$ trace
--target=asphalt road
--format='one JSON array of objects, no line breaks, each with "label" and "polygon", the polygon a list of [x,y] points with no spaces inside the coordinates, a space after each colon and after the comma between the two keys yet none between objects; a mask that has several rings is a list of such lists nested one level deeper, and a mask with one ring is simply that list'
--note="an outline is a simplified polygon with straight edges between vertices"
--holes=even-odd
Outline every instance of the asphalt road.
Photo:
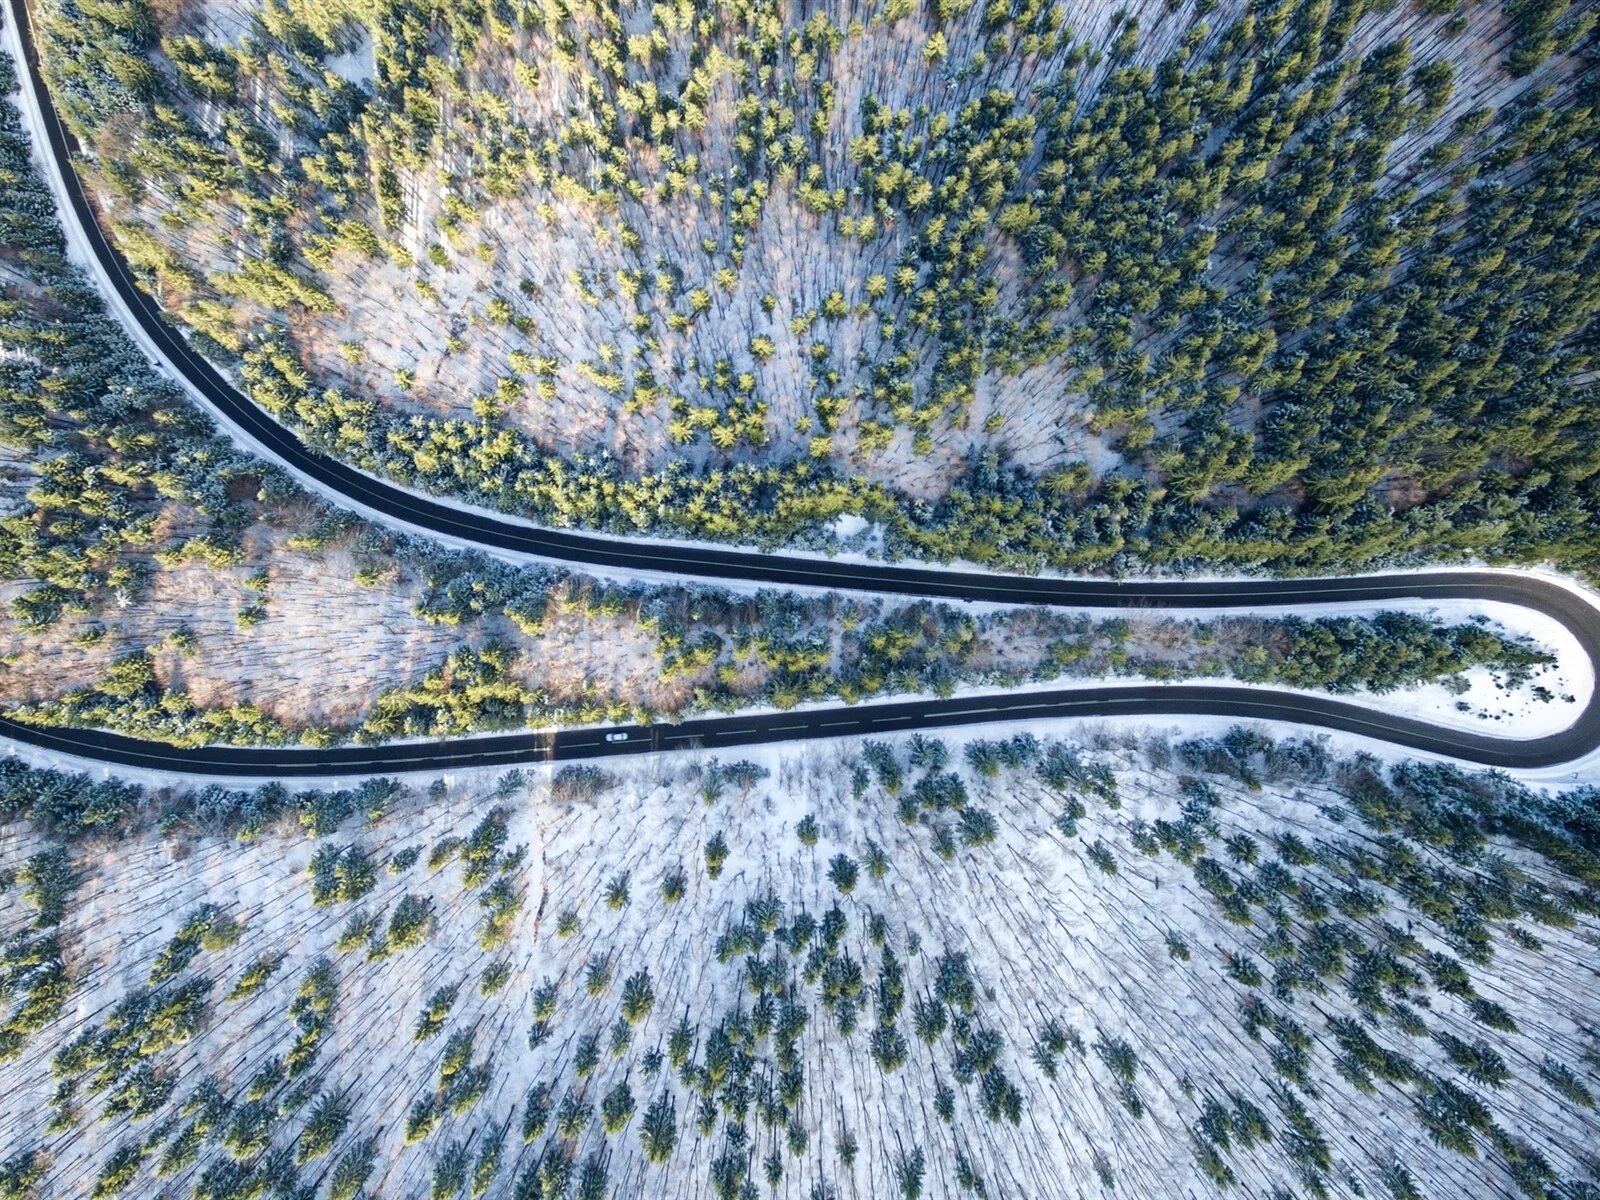
[{"label": "asphalt road", "polygon": [[[12,26],[21,36],[26,64],[21,81],[34,100],[72,208],[62,219],[77,226],[115,292],[151,343],[241,441],[258,447],[304,480],[411,532],[588,566],[708,579],[1018,604],[1151,608],[1278,607],[1352,601],[1447,600],[1504,601],[1555,616],[1574,634],[1592,663],[1600,665],[1600,611],[1569,589],[1526,575],[1495,572],[1434,572],[1319,579],[1174,581],[1051,579],[881,564],[845,563],[812,557],[620,539],[539,527],[479,510],[463,510],[386,483],[316,452],[245,397],[185,343],[107,240],[69,163],[73,146],[39,73],[25,0],[10,0]],[[1568,729],[1547,737],[1520,741],[1443,728],[1334,699],[1217,685],[1122,685],[1105,687],[851,706],[760,716],[693,719],[670,725],[622,728],[626,741],[606,741],[605,730],[523,733],[436,742],[312,749],[210,747],[184,750],[98,731],[39,729],[0,718],[0,734],[19,742],[110,763],[207,775],[299,776],[445,769],[704,746],[710,748],[998,721],[1118,715],[1131,717],[1194,714],[1295,721],[1377,738],[1490,766],[1528,768],[1554,767],[1600,748],[1600,690]]]}]

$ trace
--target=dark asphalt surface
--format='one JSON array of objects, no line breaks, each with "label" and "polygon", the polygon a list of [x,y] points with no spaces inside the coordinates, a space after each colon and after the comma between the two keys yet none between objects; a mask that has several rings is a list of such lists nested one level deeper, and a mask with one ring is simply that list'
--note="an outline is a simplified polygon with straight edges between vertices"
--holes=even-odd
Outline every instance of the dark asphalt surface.
[{"label": "dark asphalt surface", "polygon": [[[144,292],[101,228],[70,165],[72,145],[39,72],[25,0],[9,0],[29,60],[21,81],[36,97],[78,221],[118,292],[150,338],[217,408],[286,465],[347,498],[417,531],[593,567],[650,571],[672,576],[1019,604],[1151,608],[1268,607],[1355,601],[1443,600],[1504,601],[1545,612],[1572,630],[1592,663],[1600,664],[1600,611],[1569,590],[1537,578],[1485,572],[1429,572],[1344,578],[1199,581],[1092,580],[1037,578],[879,564],[844,563],[800,556],[617,539],[525,525],[512,519],[457,509],[378,480],[307,448],[296,435],[253,404],[188,346]],[[705,749],[1000,721],[1106,716],[1202,715],[1292,721],[1363,735],[1496,767],[1541,768],[1569,762],[1600,746],[1600,691],[1568,729],[1545,738],[1517,740],[1443,728],[1339,700],[1216,686],[1143,684],[850,706],[758,716],[698,718],[669,725],[500,735],[434,742],[315,749],[211,747],[188,750],[92,730],[42,729],[0,718],[0,734],[19,742],[110,763],[202,775],[308,776],[450,769],[700,747]],[[627,732],[627,741],[607,742],[606,732]]]}]

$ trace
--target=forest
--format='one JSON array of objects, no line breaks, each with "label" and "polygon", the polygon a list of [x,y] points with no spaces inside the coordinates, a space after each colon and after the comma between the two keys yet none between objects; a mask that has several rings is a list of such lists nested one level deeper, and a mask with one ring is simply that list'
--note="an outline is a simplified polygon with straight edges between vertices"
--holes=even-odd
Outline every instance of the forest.
[{"label": "forest", "polygon": [[829,5],[802,15],[780,4],[444,3],[201,3],[153,8],[143,0],[42,0],[46,68],[124,251],[166,306],[263,407],[333,454],[397,480],[557,524],[774,545],[833,546],[839,518],[868,522],[881,553],[1022,569],[1338,571],[1424,561],[1546,562],[1592,572],[1600,458],[1592,377],[1596,295],[1594,11],[1566,0],[1185,4],[1115,9],[1014,0]]},{"label": "forest", "polygon": [[771,590],[745,596],[720,587],[601,580],[556,567],[519,567],[398,537],[313,500],[279,470],[239,451],[141,357],[64,254],[62,235],[12,106],[0,106],[0,249],[9,269],[0,291],[0,442],[12,451],[8,510],[0,521],[0,576],[8,611],[1,621],[0,692],[9,715],[39,724],[107,728],[184,745],[216,743],[322,744],[565,724],[650,720],[743,708],[1035,684],[1072,677],[1232,678],[1325,691],[1384,694],[1492,671],[1504,697],[1549,695],[1550,650],[1494,624],[1431,619],[1427,613],[1378,612],[1310,619],[1239,613],[1199,621],[1142,612],[1111,618],[1033,608],[970,614],[950,605],[875,598],[807,597]]},{"label": "forest", "polygon": [[[1029,0],[654,0],[34,0],[40,51],[98,213],[151,294],[255,402],[328,454],[405,484],[559,526],[1038,571],[1285,575],[1472,560],[1598,572],[1596,11],[1567,0],[1135,0],[1126,8]],[[448,774],[244,783],[84,768],[18,743],[0,761],[0,1200],[536,1200],[1465,1199],[1600,1200],[1600,793],[1591,763],[1488,773],[1372,748],[1369,736],[1112,712],[1110,718],[933,729],[486,770],[447,742]],[[612,575],[431,545],[340,511],[234,443],[144,357],[75,264],[0,54],[0,709],[8,719],[194,745],[333,746],[961,694],[1095,681],[1220,679],[1357,698],[1372,714],[1513,737],[1592,702],[1578,632],[1509,604],[1435,600],[1219,610],[1038,608]]]},{"label": "forest", "polygon": [[[601,769],[590,765],[312,790],[147,787],[0,762],[0,867],[7,893],[0,1062],[14,1102],[0,1119],[0,1196],[428,1196],[568,1200],[645,1195],[784,1198],[1159,1195],[1301,1197],[1515,1196],[1583,1200],[1600,1190],[1590,1156],[1600,1075],[1600,1008],[1586,980],[1600,913],[1600,836],[1592,788],[1554,794],[1436,764],[1389,761],[1241,728],[1186,738],[1122,728],[1082,738],[897,736],[893,739]],[[631,835],[595,841],[596,821]]]}]

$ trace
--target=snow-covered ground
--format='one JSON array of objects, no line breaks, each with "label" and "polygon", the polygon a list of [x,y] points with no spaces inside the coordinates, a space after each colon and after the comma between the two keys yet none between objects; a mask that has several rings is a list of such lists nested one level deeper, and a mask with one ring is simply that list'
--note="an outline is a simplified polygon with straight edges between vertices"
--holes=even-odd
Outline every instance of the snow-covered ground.
[{"label": "snow-covered ground", "polygon": [[[62,941],[74,987],[67,1011],[1,1071],[0,1159],[38,1147],[47,1166],[46,1196],[86,1195],[115,1148],[143,1141],[150,1149],[126,1195],[185,1194],[202,1170],[224,1159],[222,1118],[194,1163],[158,1181],[156,1170],[189,1121],[167,1122],[208,1077],[240,1112],[261,1067],[294,1043],[289,1003],[319,955],[330,960],[337,998],[312,1070],[295,1081],[263,1084],[271,1146],[292,1148],[319,1096],[344,1096],[349,1118],[329,1154],[303,1164],[297,1178],[323,1192],[334,1164],[370,1136],[376,1155],[367,1195],[427,1196],[458,1142],[472,1166],[500,1130],[508,1133],[486,1194],[511,1195],[512,1181],[569,1147],[575,1161],[604,1160],[613,1196],[709,1197],[714,1161],[740,1146],[737,1124],[715,1109],[704,1133],[694,1127],[696,1097],[672,1063],[649,1066],[687,1017],[691,1064],[708,1065],[712,1032],[756,1013],[749,952],[716,955],[718,938],[766,919],[748,905],[779,901],[778,929],[837,907],[846,924],[837,948],[862,970],[856,1030],[845,1035],[797,954],[767,942],[760,957],[782,962],[783,997],[807,1013],[793,1066],[801,1076],[786,1119],[762,1117],[759,1096],[781,1076],[773,1033],[744,1044],[755,1066],[738,1162],[775,1198],[906,1196],[903,1168],[921,1155],[923,1198],[959,1197],[962,1161],[994,1196],[1096,1197],[1106,1195],[1217,1197],[1195,1157],[1207,1100],[1255,1106],[1274,1133],[1272,1142],[1222,1150],[1241,1196],[1304,1183],[1288,1156],[1315,1134],[1329,1159],[1317,1173],[1330,1196],[1382,1195],[1389,1166],[1399,1160],[1427,1195],[1508,1195],[1504,1158],[1485,1142],[1475,1159],[1439,1147],[1418,1122],[1411,1084],[1361,1091],[1339,1075],[1333,1020],[1356,1015],[1345,972],[1288,1006],[1247,975],[1282,962],[1261,948],[1274,923],[1230,925],[1188,866],[1137,850],[1140,822],[1179,821],[1189,776],[1205,781],[1217,827],[1208,853],[1241,881],[1251,872],[1230,837],[1247,834],[1264,864],[1294,836],[1322,850],[1323,864],[1293,869],[1308,885],[1346,854],[1385,846],[1349,810],[1354,778],[1291,746],[1254,759],[1255,788],[1193,762],[1172,740],[1099,730],[1069,746],[1074,783],[1050,787],[1033,766],[986,775],[963,763],[969,733],[942,739],[970,810],[989,814],[993,839],[937,853],[936,826],[955,827],[953,811],[905,823],[877,775],[856,795],[860,744],[757,749],[744,757],[764,769],[706,792],[718,766],[706,755],[614,765],[594,793],[557,792],[547,771],[503,787],[480,775],[414,794],[369,827],[356,819],[322,840],[286,820],[248,844],[186,830],[78,845]],[[1436,1040],[1399,1034],[1390,1017],[1361,1023],[1385,1050],[1478,1096],[1502,1130],[1534,1147],[1564,1183],[1585,1178],[1595,1114],[1556,1095],[1539,1071],[1553,1060],[1600,1087],[1583,1058],[1600,1011],[1585,978],[1600,932],[1591,916],[1566,927],[1528,922],[1542,950],[1496,921],[1494,960],[1468,965],[1474,994],[1515,1016],[1516,1033],[1474,1021],[1464,1000],[1416,983],[1412,1000]],[[236,946],[202,951],[168,988],[212,980],[199,1029],[150,1061],[175,1087],[147,1118],[97,1121],[109,1094],[78,1089],[73,1127],[50,1134],[51,1055],[140,985],[185,918],[205,902],[245,925]],[[974,991],[945,1011],[997,1036],[995,1062],[1017,1097],[1016,1121],[984,1115],[984,1085],[962,1082],[951,1031],[926,1044],[915,1034],[914,1006],[938,996],[943,956],[963,956]],[[437,1090],[447,1045],[467,1034],[485,1082],[421,1140],[405,1145],[408,1113]],[[385,924],[408,894],[432,905],[425,942],[378,959],[334,945],[357,913]],[[1453,950],[1440,928],[1389,888],[1368,880],[1382,912],[1335,921],[1359,941],[1410,931],[1420,942],[1401,961]],[[305,869],[320,848],[356,845],[378,871],[370,893],[317,907]],[[1277,1033],[1247,1036],[1240,1004],[1251,998],[1308,1033],[1308,1087],[1274,1090]],[[888,950],[900,972],[905,1063],[886,1071],[871,1056]],[[486,883],[469,887],[459,853],[428,861],[448,839],[472,837],[496,811],[504,830]],[[523,1140],[532,1086],[594,1109],[582,1130],[561,1137],[555,1119]],[[1469,1080],[1447,1060],[1443,1036],[1490,1047],[1508,1074],[1493,1088]],[[677,1145],[664,1163],[646,1162],[639,1133],[647,1106],[670,1095]],[[481,947],[487,885],[500,880],[521,900],[502,945]],[[625,979],[646,972],[655,999],[612,1053]],[[0,869],[15,871],[49,839],[16,824],[0,829]],[[1538,857],[1507,843],[1494,848],[1535,889],[1563,883]],[[263,957],[282,960],[263,990],[247,1000],[225,1000],[244,968]],[[460,986],[435,1036],[415,1038],[422,1011],[440,987]],[[625,1082],[635,1107],[608,1136],[600,1127],[600,1103]],[[890,741],[908,794],[925,772],[902,736]],[[1419,843],[1424,867],[1474,876],[1494,863],[1451,862]],[[536,992],[553,983],[555,1008],[529,1047]],[[1280,925],[1307,939],[1319,928],[1288,902]],[[847,892],[829,874],[841,853],[860,868]],[[599,1039],[593,1073],[579,1073],[587,1036]],[[660,888],[682,869],[683,898],[669,904]],[[720,837],[726,865],[712,873],[705,847]],[[610,982],[587,988],[596,955],[606,961]],[[1119,1047],[1133,1053],[1130,1085],[1118,1081]],[[390,874],[386,865],[409,847],[421,860]],[[866,869],[875,843],[888,864],[881,880]],[[32,910],[13,903],[2,919],[13,930]],[[501,965],[500,989],[484,994],[479,981]],[[1285,1094],[1312,1124],[1295,1132]],[[766,1184],[769,1155],[782,1173]]]}]

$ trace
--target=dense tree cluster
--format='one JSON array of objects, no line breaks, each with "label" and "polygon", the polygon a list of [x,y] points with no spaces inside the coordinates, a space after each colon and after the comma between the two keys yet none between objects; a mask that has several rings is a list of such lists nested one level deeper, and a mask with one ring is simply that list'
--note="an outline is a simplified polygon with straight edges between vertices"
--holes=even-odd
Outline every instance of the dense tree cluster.
[{"label": "dense tree cluster", "polygon": [[272,822],[289,815],[311,834],[322,836],[357,814],[376,822],[405,789],[395,780],[375,777],[350,788],[333,790],[309,789],[292,794],[276,781],[247,791],[214,784],[196,788],[164,788],[152,791],[120,779],[29,766],[14,756],[0,760],[0,820],[30,822],[66,840],[97,835],[114,838],[153,823],[170,832],[229,832],[242,841],[254,840]]},{"label": "dense tree cluster", "polygon": [[[65,614],[136,599],[160,556],[226,563],[237,560],[239,534],[265,511],[256,496],[275,484],[274,471],[232,450],[171,384],[158,378],[105,311],[95,291],[67,264],[50,194],[30,164],[30,146],[13,105],[0,103],[0,243],[8,264],[0,305],[0,441],[30,459],[26,502],[0,518],[0,575],[32,582],[10,605],[13,615],[29,627],[46,628]],[[15,90],[10,59],[0,64],[0,93]],[[158,519],[171,505],[181,505],[187,518],[162,527]]]},{"label": "dense tree cluster", "polygon": [[1371,620],[1325,617],[1310,621],[1291,617],[1282,622],[1282,635],[1288,644],[1279,658],[1259,646],[1245,649],[1235,670],[1240,679],[1267,681],[1303,688],[1341,692],[1364,689],[1381,694],[1420,682],[1452,677],[1471,667],[1486,666],[1513,676],[1525,676],[1531,667],[1554,660],[1530,648],[1513,644],[1470,622],[1441,630],[1431,622],[1409,614],[1384,612]]},{"label": "dense tree cluster", "polygon": [[[330,743],[352,735],[379,738],[512,727],[526,723],[616,721],[768,703],[782,707],[836,696],[849,701],[896,691],[950,692],[960,682],[1006,685],[1048,679],[1063,672],[1179,677],[1226,674],[1320,688],[1387,690],[1487,665],[1515,679],[1539,661],[1525,648],[1467,626],[1445,629],[1405,618],[1266,624],[1248,649],[1213,647],[1216,631],[1196,627],[1190,654],[1147,654],[1118,623],[1048,619],[1049,652],[1034,661],[996,666],[986,644],[1005,632],[949,608],[923,604],[873,617],[768,592],[748,602],[710,589],[600,586],[550,570],[520,570],[412,545],[327,510],[312,509],[283,477],[220,442],[182,397],[143,363],[65,261],[46,193],[27,160],[25,142],[7,105],[0,147],[9,157],[6,228],[19,274],[7,285],[4,335],[15,352],[0,367],[6,440],[33,458],[28,505],[5,516],[0,567],[25,585],[11,602],[12,617],[32,630],[130,600],[153,572],[196,558],[219,572],[246,570],[245,537],[263,524],[283,526],[296,553],[342,543],[356,553],[363,579],[378,580],[399,561],[427,582],[412,611],[419,620],[471,632],[473,623],[505,616],[529,639],[574,616],[599,626],[626,613],[654,640],[662,682],[691,681],[667,714],[600,688],[559,696],[522,681],[510,647],[477,637],[442,665],[377,697],[359,722],[342,728],[282,721],[246,699],[226,706],[202,705],[163,681],[156,664],[170,644],[125,646],[101,679],[79,686],[63,678],[59,696],[18,709],[18,715],[44,723],[108,727],[178,742]],[[241,626],[258,620],[267,609],[266,573],[259,570],[242,583],[260,595],[239,611]],[[1033,508],[1021,493],[1013,506],[984,506],[996,517]],[[953,493],[947,504],[995,494],[986,486]],[[96,9],[95,21],[135,11],[131,6]],[[1008,476],[991,462],[990,482],[1002,488]],[[283,371],[305,373],[286,357]]]},{"label": "dense tree cluster", "polygon": [[[242,355],[242,381],[259,402],[331,452],[408,482],[565,524],[771,543],[810,539],[846,511],[882,523],[890,552],[1035,568],[1252,567],[1329,570],[1427,558],[1551,559],[1592,570],[1598,460],[1589,343],[1597,293],[1592,14],[1544,3],[1506,6],[1502,61],[1475,63],[1491,37],[1469,37],[1450,7],[1264,0],[1187,21],[1185,36],[1147,54],[1134,16],[1120,14],[1106,46],[1075,40],[1061,7],[1019,2],[953,8],[892,3],[846,27],[821,9],[796,26],[768,3],[658,5],[637,33],[607,0],[564,5],[264,4],[244,41],[222,46],[202,26],[158,29],[143,0],[82,7],[46,3],[49,68],[70,120],[102,153],[99,170],[134,209],[159,194],[160,223],[118,227],[132,261],[183,302],[178,312],[220,355]],[[575,270],[576,301],[634,313],[592,360],[563,364],[510,287],[490,300],[482,319],[511,338],[505,372],[467,420],[425,416],[326,382],[283,318],[330,312],[321,276],[379,258],[413,276],[421,305],[489,207],[513,201],[598,222],[594,266]],[[1021,472],[981,442],[966,476],[934,503],[913,502],[872,471],[873,453],[903,434],[922,447],[969,420],[977,397],[1047,367],[1123,461]],[[820,252],[868,246],[891,267],[800,311],[763,299],[771,333],[732,322],[709,343],[687,339],[740,280],[747,253],[777,193],[792,195]],[[499,418],[530,391],[551,399],[578,381],[612,397],[619,411],[660,413],[680,443],[708,438],[713,449],[640,476],[604,453],[562,460]],[[925,38],[914,95],[949,94],[947,110],[863,94],[853,111],[840,104],[842,48],[912,33]],[[778,464],[753,451],[771,439],[762,364],[791,352],[809,363],[811,454]],[[193,229],[221,232],[238,250],[228,271],[196,267],[183,254]],[[720,231],[697,263],[662,252],[681,217]],[[1506,100],[1500,110],[1455,102],[1456,78],[1488,71]],[[438,230],[412,227],[409,213],[448,163]],[[327,68],[334,55],[370,43],[374,77],[355,82]],[[862,346],[854,362],[834,357],[843,340]],[[406,245],[441,237],[421,260]]]}]

